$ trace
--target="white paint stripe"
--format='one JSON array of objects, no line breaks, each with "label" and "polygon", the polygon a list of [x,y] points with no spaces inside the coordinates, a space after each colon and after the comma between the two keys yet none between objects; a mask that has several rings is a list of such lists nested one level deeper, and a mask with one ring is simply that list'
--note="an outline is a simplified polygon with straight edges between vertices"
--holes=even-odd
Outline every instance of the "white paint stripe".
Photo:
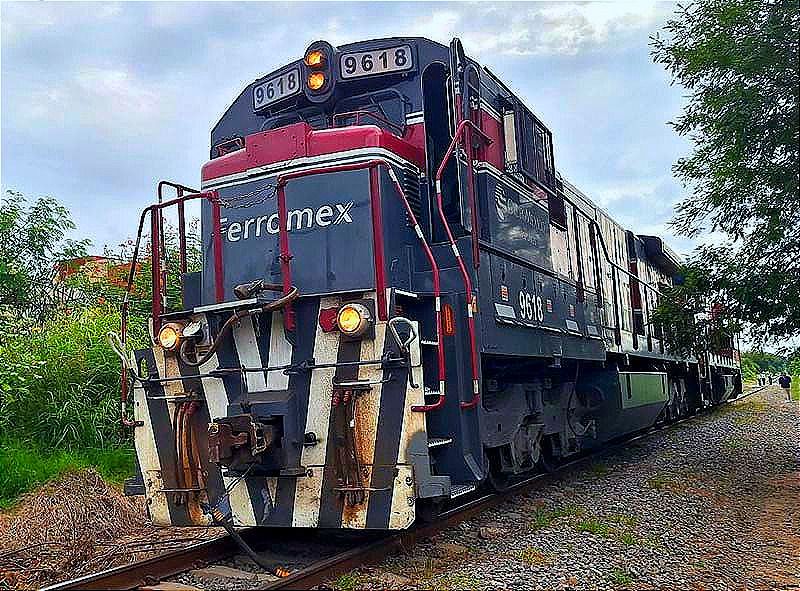
[{"label": "white paint stripe", "polygon": [[[404,412],[400,438],[397,463],[402,464],[410,463],[410,459],[407,454],[407,446],[412,436],[420,431],[426,431],[426,413],[412,411],[411,406],[421,406],[425,404],[423,382],[423,372],[422,365],[412,367],[412,373],[413,381],[420,386],[415,389],[407,382],[406,386]],[[416,350],[411,357],[420,357],[420,350],[419,339],[415,339],[409,346]],[[413,321],[415,331],[419,334],[419,322]]]},{"label": "white paint stripe", "polygon": [[[277,367],[291,364],[292,346],[286,338],[284,327],[284,314],[277,312],[272,312],[269,351],[269,360],[268,367]],[[282,391],[288,389],[289,380],[289,376],[281,371],[272,371],[267,373],[266,389],[270,391]]]},{"label": "white paint stripe", "polygon": [[[359,448],[366,451],[358,458],[363,466],[369,466],[369,477],[364,479],[368,484],[371,480],[375,446],[377,442],[377,433],[382,391],[382,384],[375,384],[370,391],[359,396],[355,402],[357,406],[354,414],[357,419],[355,426],[354,441],[369,442]],[[383,353],[386,335],[387,323],[381,322],[375,325],[375,340],[363,340],[359,360],[380,359]],[[343,516],[342,527],[351,528],[365,528],[370,497],[370,493],[366,492],[365,502],[353,511],[345,511]],[[374,382],[380,381],[384,375],[381,366],[359,366],[358,379]]]},{"label": "white paint stripe", "polygon": [[149,508],[151,519],[155,525],[172,525],[165,494],[159,492],[163,487],[163,481],[161,477],[161,467],[156,444],[155,436],[150,418],[148,404],[144,387],[136,386],[133,393],[134,405],[134,420],[141,421],[142,425],[134,429],[134,438],[135,448],[146,487],[147,496],[150,503]]},{"label": "white paint stripe", "polygon": [[[256,525],[255,514],[246,484],[243,479],[231,489],[229,498],[234,524],[243,526]],[[222,378],[210,377],[203,377],[201,380],[211,421],[228,415],[228,398]],[[219,367],[219,357],[215,354],[199,368],[201,374],[211,372]],[[223,477],[223,481],[226,488],[230,487],[237,478]]]},{"label": "white paint stripe", "polygon": [[[160,347],[153,347],[152,350],[159,377],[176,377],[181,375],[176,356],[169,355]],[[176,402],[169,400],[165,400],[171,429],[168,433],[158,433],[159,440],[155,441],[156,434],[152,432],[156,447],[165,445],[174,446],[175,430],[175,420]],[[184,395],[184,389],[182,381],[171,381],[162,383],[164,395],[168,397]],[[166,512],[166,524],[170,523],[168,508],[171,496],[160,493],[152,496],[151,513],[153,505],[162,505],[161,510]],[[172,467],[176,470],[180,469],[178,464]],[[159,478],[162,488],[164,479]]]},{"label": "white paint stripe", "polygon": [[[413,477],[413,468],[409,465],[397,466],[398,473],[394,479],[391,505],[388,528],[391,529],[405,529],[409,527],[413,524],[415,517],[415,506],[409,504],[409,498],[414,498]],[[406,483],[406,479],[411,479],[411,485]]]},{"label": "white paint stripe", "polygon": [[[167,355],[163,348],[159,347],[153,347],[153,353],[159,377],[176,377],[181,375],[177,359],[174,355]],[[170,381],[162,384],[165,397],[175,397],[184,394],[184,389],[182,381]],[[175,426],[175,412],[176,402],[167,399],[167,406],[170,423],[174,432]]]},{"label": "white paint stripe", "polygon": [[[405,396],[405,400],[397,460],[398,475],[394,479],[390,514],[388,528],[393,529],[405,529],[413,523],[415,518],[415,506],[409,504],[408,499],[414,497],[413,471],[407,451],[409,443],[414,436],[427,439],[426,422],[426,413],[411,411],[412,406],[420,406],[425,404],[424,395],[422,365],[411,368],[414,383],[419,384],[420,388],[413,388],[407,381]],[[419,356],[419,340],[417,339],[411,345]],[[419,334],[418,322],[414,322],[415,331]],[[407,479],[411,479],[411,485],[407,484]]]},{"label": "white paint stripe", "polygon": [[[303,447],[300,464],[311,470],[312,476],[298,478],[296,487],[293,520],[293,527],[318,527],[324,464],[326,457],[329,421],[331,409],[332,381],[335,374],[335,368],[312,369],[309,391],[309,398],[305,433],[311,432],[315,433],[319,442],[317,445]],[[317,325],[313,357],[318,364],[336,363],[340,335],[337,331],[325,333],[314,318]],[[339,298],[328,297],[320,300],[320,308],[330,308],[338,305]]]},{"label": "white paint stripe", "polygon": [[228,186],[259,179],[273,177],[291,171],[293,172],[311,168],[315,168],[325,164],[336,165],[367,160],[371,158],[380,157],[400,167],[412,169],[415,173],[420,174],[417,165],[400,157],[395,153],[382,148],[368,147],[338,152],[317,156],[294,159],[251,168],[247,170],[207,180],[200,186],[204,190]]},{"label": "white paint stripe", "polygon": [[[256,340],[252,317],[246,316],[233,326],[233,334],[236,351],[241,365],[247,367],[264,367]],[[265,377],[263,372],[246,372],[246,383],[248,392],[258,392],[267,390],[266,385]]]}]

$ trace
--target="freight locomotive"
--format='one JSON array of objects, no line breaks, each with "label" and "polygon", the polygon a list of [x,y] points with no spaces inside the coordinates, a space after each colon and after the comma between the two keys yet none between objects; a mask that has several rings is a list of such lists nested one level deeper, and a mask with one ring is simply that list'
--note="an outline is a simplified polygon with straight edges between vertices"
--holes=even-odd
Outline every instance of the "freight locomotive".
[{"label": "freight locomotive", "polygon": [[[434,511],[483,486],[500,487],[630,434],[725,401],[742,391],[736,344],[689,359],[669,352],[661,328],[649,321],[663,288],[675,282],[680,260],[659,237],[637,234],[614,221],[556,170],[551,130],[494,74],[466,56],[458,38],[449,47],[423,38],[384,38],[335,47],[321,40],[310,45],[304,56],[247,85],[214,127],[199,190],[163,181],[158,201],[142,213],[138,244],[147,226],[152,238],[152,346],[124,357],[123,418],[133,428],[140,474],[127,491],[146,494],[150,517],[157,524],[180,526],[227,522],[236,526],[407,529],[423,511]],[[177,210],[180,249],[181,299],[167,300],[164,224],[170,210]],[[187,272],[184,208],[189,200],[201,202],[202,271]]]}]

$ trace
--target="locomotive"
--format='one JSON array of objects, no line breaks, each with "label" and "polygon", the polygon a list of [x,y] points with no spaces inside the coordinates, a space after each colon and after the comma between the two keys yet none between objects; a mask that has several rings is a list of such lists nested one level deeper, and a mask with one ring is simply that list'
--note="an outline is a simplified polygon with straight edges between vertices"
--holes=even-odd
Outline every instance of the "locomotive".
[{"label": "locomotive", "polygon": [[[162,181],[158,200],[141,214],[137,250],[149,222],[153,291],[150,346],[123,357],[123,421],[133,428],[140,475],[125,490],[146,496],[150,519],[159,525],[190,526],[226,521],[236,526],[379,529],[407,529],[418,517],[487,485],[498,489],[625,436],[723,402],[742,392],[736,342],[692,358],[675,355],[665,345],[663,329],[649,321],[664,287],[676,282],[680,260],[661,238],[624,229],[556,170],[551,130],[496,75],[466,55],[458,38],[448,46],[422,38],[383,38],[335,47],[324,41],[313,42],[302,57],[247,85],[213,128],[200,190]],[[173,210],[178,215],[180,299],[167,301],[164,219]],[[201,203],[202,271],[187,271],[184,205],[192,199]]]}]

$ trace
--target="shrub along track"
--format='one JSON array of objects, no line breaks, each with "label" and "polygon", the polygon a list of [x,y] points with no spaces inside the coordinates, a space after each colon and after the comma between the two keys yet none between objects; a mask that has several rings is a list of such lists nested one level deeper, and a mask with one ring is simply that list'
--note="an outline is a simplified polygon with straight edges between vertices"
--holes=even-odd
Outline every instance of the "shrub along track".
[{"label": "shrub along track", "polygon": [[[422,539],[428,538],[505,501],[517,494],[537,489],[569,472],[589,465],[636,440],[647,438],[653,431],[651,430],[565,464],[551,474],[541,474],[512,486],[504,492],[485,494],[444,512],[434,522],[418,524],[408,530],[397,532],[360,532],[254,528],[242,531],[242,536],[266,562],[278,567],[292,568],[290,576],[280,578],[267,574],[242,555],[241,550],[229,535],[197,544],[150,559],[45,587],[42,591],[61,591],[71,589],[167,589],[179,587],[160,586],[159,582],[168,580],[190,584],[206,589],[308,589],[361,566],[375,562]],[[655,431],[666,429],[693,419],[695,415],[673,423],[656,427]],[[759,386],[743,394],[738,400],[765,389]]]}]

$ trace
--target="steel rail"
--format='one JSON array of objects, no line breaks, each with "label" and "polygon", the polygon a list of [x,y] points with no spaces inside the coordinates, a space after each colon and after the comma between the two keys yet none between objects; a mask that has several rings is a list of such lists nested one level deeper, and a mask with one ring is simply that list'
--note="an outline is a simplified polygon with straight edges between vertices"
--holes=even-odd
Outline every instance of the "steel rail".
[{"label": "steel rail", "polygon": [[[377,562],[396,551],[411,546],[419,540],[427,538],[500,504],[518,494],[538,489],[556,481],[572,471],[582,468],[628,446],[636,441],[645,440],[663,431],[693,420],[722,405],[697,410],[694,414],[673,422],[660,424],[626,438],[614,441],[601,449],[563,464],[551,473],[539,474],[510,486],[502,492],[491,492],[449,509],[438,516],[434,522],[418,524],[407,530],[388,534],[384,537],[344,551],[312,564],[261,588],[266,589],[308,589],[361,566]],[[239,553],[240,549],[230,536],[226,535],[152,558],[44,587],[41,591],[63,591],[75,589],[116,589],[131,590],[173,577],[197,566],[228,558]],[[262,528],[250,528],[242,531],[242,535],[253,544],[268,531],[273,539],[279,534],[293,539],[308,535],[310,531],[287,528],[266,530]],[[755,387],[729,402],[741,400],[768,387]],[[319,530],[312,530],[315,535]]]}]

